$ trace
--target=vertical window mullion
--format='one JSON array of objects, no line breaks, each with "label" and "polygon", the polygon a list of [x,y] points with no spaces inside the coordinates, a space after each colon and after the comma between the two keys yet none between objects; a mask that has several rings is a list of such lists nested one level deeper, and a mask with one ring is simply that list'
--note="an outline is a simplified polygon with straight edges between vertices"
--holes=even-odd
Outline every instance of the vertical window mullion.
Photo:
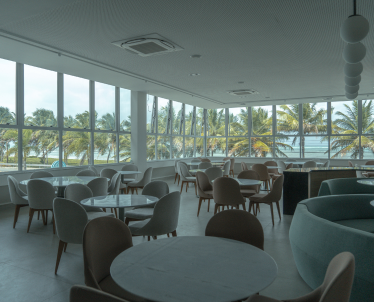
[{"label": "vertical window mullion", "polygon": [[57,121],[58,125],[59,141],[59,147],[58,151],[59,155],[59,167],[60,169],[64,166],[62,165],[63,157],[62,153],[63,149],[63,139],[64,117],[64,76],[62,73],[58,73],[57,76]]},{"label": "vertical window mullion", "polygon": [[331,110],[332,106],[331,102],[327,102],[327,126],[328,144],[328,159],[330,159],[331,154],[330,146],[332,131],[332,121]]},{"label": "vertical window mullion", "polygon": [[23,167],[23,160],[22,131],[24,124],[24,65],[20,63],[16,63],[16,104],[17,112],[16,110],[17,118],[18,140],[18,171],[22,171]]},{"label": "vertical window mullion", "polygon": [[299,158],[302,158],[302,142],[304,133],[303,132],[303,106],[302,104],[298,104],[299,108]]},{"label": "vertical window mullion", "polygon": [[91,80],[90,79],[89,88],[89,92],[90,112],[90,141],[91,145],[90,152],[90,162],[88,162],[88,165],[94,165],[94,133],[96,121],[95,120],[95,82]]},{"label": "vertical window mullion", "polygon": [[276,157],[275,150],[275,140],[276,130],[277,120],[276,105],[273,105],[272,108],[272,132],[273,144],[272,153],[274,159]]},{"label": "vertical window mullion", "polygon": [[227,158],[228,155],[228,145],[229,129],[229,108],[225,108],[225,133],[226,143],[226,147],[225,154]]},{"label": "vertical window mullion", "polygon": [[206,157],[207,151],[206,153],[207,145],[207,120],[206,122],[207,116],[207,109],[203,109],[203,129],[204,133],[203,140],[203,156]]},{"label": "vertical window mullion", "polygon": [[115,89],[115,121],[116,139],[116,162],[118,163],[120,162],[119,153],[119,140],[120,122],[120,89],[121,88],[117,87]]},{"label": "vertical window mullion", "polygon": [[248,135],[247,135],[249,139],[249,152],[248,156],[251,157],[251,145],[252,129],[252,112],[251,108],[253,107],[248,107]]},{"label": "vertical window mullion", "polygon": [[158,99],[155,95],[153,103],[154,105],[154,118],[155,132],[154,130],[155,136],[155,157],[157,161],[158,157],[158,117]]}]

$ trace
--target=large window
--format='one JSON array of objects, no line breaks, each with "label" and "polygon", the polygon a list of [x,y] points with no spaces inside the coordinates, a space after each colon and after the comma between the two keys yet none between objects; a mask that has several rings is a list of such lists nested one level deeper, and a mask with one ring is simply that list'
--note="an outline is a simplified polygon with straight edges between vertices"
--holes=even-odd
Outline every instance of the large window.
[{"label": "large window", "polygon": [[63,156],[63,165],[70,166],[79,166],[84,165],[93,164],[91,157],[91,132],[83,131],[63,131],[63,144],[62,148]]},{"label": "large window", "polygon": [[12,125],[16,124],[16,63],[6,60],[0,59],[0,124],[5,124]]},{"label": "large window", "polygon": [[4,172],[17,171],[18,169],[18,130],[14,128],[0,128],[0,172]]},{"label": "large window", "polygon": [[120,88],[120,131],[125,131],[130,132],[131,130],[131,91],[126,89]]},{"label": "large window", "polygon": [[158,108],[157,117],[158,133],[163,134],[170,134],[170,126],[171,118],[169,115],[169,105],[170,101],[162,98],[158,98]]},{"label": "large window", "polygon": [[95,125],[96,129],[101,130],[110,130],[114,131],[116,129],[115,120],[115,87],[110,85],[105,84],[96,82],[95,85]]},{"label": "large window", "polygon": [[102,164],[115,163],[117,162],[116,155],[116,133],[95,132],[94,135],[94,164]]}]

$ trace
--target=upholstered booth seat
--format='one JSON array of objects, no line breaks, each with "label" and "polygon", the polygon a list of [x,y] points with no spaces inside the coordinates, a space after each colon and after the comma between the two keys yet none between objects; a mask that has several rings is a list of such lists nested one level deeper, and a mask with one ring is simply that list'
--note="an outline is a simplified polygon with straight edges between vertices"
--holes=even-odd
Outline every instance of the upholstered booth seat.
[{"label": "upholstered booth seat", "polygon": [[355,276],[350,301],[368,301],[368,297],[374,297],[374,227],[374,207],[370,205],[370,201],[374,200],[374,194],[352,194],[350,195],[335,195],[318,197],[305,200],[298,204],[291,225],[289,235],[293,254],[299,273],[306,283],[314,289],[318,287],[323,281],[326,269],[333,256],[345,251],[351,252],[355,257],[356,263]]},{"label": "upholstered booth seat", "polygon": [[359,180],[367,180],[367,178],[342,178],[338,179],[333,179],[322,181],[318,195],[318,196],[333,195],[356,194],[374,194],[374,186],[366,185],[356,182]]}]

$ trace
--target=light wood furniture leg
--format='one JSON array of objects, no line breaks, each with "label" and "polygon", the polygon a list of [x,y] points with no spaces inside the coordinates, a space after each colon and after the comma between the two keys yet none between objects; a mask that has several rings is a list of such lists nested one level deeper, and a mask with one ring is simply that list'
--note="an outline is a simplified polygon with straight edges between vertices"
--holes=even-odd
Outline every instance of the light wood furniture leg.
[{"label": "light wood furniture leg", "polygon": [[199,200],[198,208],[197,215],[198,218],[199,214],[201,206],[203,200],[204,199],[200,197]]},{"label": "light wood furniture leg", "polygon": [[55,270],[55,274],[57,274],[57,272],[59,265],[63,249],[64,249],[65,244],[66,243],[60,240],[59,243],[57,256]]},{"label": "light wood furniture leg", "polygon": [[27,233],[29,233],[29,231],[33,217],[34,213],[35,210],[30,208],[29,213],[29,220],[28,224]]},{"label": "light wood furniture leg", "polygon": [[177,237],[177,233],[175,229],[172,233],[173,238],[174,237]]}]

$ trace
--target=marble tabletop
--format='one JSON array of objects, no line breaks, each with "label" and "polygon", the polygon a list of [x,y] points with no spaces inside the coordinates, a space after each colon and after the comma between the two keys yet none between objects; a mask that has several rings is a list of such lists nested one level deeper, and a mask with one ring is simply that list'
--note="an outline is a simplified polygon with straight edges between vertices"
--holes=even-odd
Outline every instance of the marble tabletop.
[{"label": "marble tabletop", "polygon": [[374,207],[374,200],[370,202],[370,205]]},{"label": "marble tabletop", "polygon": [[369,180],[369,179],[367,180],[358,180],[357,182],[361,184],[374,186],[374,180]]},{"label": "marble tabletop", "polygon": [[203,236],[184,236],[156,240],[140,244],[128,249],[115,258],[110,269],[113,280],[124,289],[138,296],[150,301],[175,302],[197,302],[202,301],[207,302],[234,301],[243,300],[248,297],[259,292],[271,284],[277,276],[277,266],[273,258],[263,251],[249,244],[223,238]]},{"label": "marble tabletop", "polygon": [[[65,187],[69,185],[70,184],[75,184],[77,183],[86,185],[88,183],[94,179],[99,178],[96,176],[63,176],[59,177],[52,177],[36,178],[34,179],[42,180],[48,182],[54,186],[55,187]],[[29,180],[24,180],[19,183],[23,185],[27,185],[27,183],[32,179],[27,179]]]},{"label": "marble tabletop", "polygon": [[120,173],[122,175],[129,175],[138,174],[142,174],[142,172],[138,171],[118,171],[118,173]]},{"label": "marble tabletop", "polygon": [[[262,184],[262,181],[258,180],[250,179],[245,179],[231,178],[235,180],[239,183],[240,186],[260,185]],[[214,180],[212,180],[212,183],[214,183]]]}]

